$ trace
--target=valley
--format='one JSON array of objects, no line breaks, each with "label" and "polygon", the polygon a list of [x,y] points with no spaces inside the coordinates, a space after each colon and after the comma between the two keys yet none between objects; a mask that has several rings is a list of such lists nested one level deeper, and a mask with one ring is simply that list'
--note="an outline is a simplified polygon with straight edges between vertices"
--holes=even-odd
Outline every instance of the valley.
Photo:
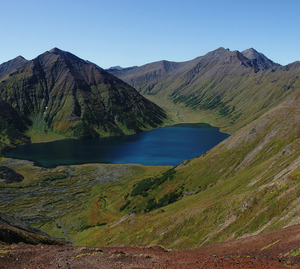
[{"label": "valley", "polygon": [[[124,248],[124,255],[119,253],[122,249],[104,249],[104,247],[127,246],[161,246],[166,249],[183,250],[169,255],[189,256],[185,249],[198,249],[211,262],[214,243],[223,242],[222,248],[228,247],[227,242],[241,242],[252,236],[259,238],[269,233],[291,229],[290,239],[300,223],[300,63],[295,62],[285,66],[278,65],[253,49],[241,52],[220,48],[193,60],[179,63],[163,61],[132,68],[104,70],[69,53],[56,49],[46,52],[30,62],[19,58],[0,66],[0,108],[1,132],[1,147],[6,151],[20,143],[32,141],[44,141],[68,137],[85,138],[131,134],[176,123],[209,123],[232,135],[206,152],[172,166],[147,166],[128,164],[103,164],[63,165],[52,168],[35,167],[32,162],[1,157],[0,166],[9,168],[25,178],[19,182],[7,183],[3,178],[0,182],[0,212],[10,215],[62,241],[85,247],[84,251],[78,248],[66,251],[75,252],[86,260],[85,253],[104,252],[106,261],[125,256],[129,259],[128,269],[136,259],[133,253],[164,256],[161,252]],[[241,256],[234,250],[221,251],[216,255],[235,255],[224,263],[239,262],[247,256],[251,257],[249,266],[270,266],[268,268],[280,268],[285,265],[300,266],[299,255],[300,238],[295,236],[291,249],[286,246],[280,250],[265,254],[268,258],[259,265],[261,249],[283,239],[272,236],[270,241],[263,239],[264,246],[254,243],[255,251],[248,249],[241,250]],[[295,258],[285,258],[295,252]],[[145,258],[145,267],[150,266]]]}]

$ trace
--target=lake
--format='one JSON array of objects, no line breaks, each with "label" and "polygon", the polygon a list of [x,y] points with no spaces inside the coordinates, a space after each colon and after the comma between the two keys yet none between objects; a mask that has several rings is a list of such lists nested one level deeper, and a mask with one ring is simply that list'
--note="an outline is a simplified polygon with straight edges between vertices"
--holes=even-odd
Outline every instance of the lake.
[{"label": "lake", "polygon": [[112,137],[106,137],[98,139],[82,140],[72,139],[68,139],[44,143],[35,143],[19,146],[14,150],[6,154],[5,157],[34,161],[34,164],[43,167],[55,167],[59,165],[64,165],[90,163],[134,164],[151,165],[168,165],[175,166],[185,160],[200,156],[229,136],[228,134],[220,132],[219,128],[213,127],[207,124],[179,124],[171,126],[164,127],[132,135]]}]

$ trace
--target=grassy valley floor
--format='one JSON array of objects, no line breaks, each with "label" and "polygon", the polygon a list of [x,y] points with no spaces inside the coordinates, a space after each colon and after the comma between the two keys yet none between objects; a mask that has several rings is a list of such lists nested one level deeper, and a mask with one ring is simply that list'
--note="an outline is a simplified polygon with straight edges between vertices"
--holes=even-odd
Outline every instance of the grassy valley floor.
[{"label": "grassy valley floor", "polygon": [[119,211],[120,206],[123,196],[126,194],[133,184],[143,178],[159,175],[171,167],[149,167],[137,165],[88,164],[84,165],[61,166],[51,169],[47,169],[34,166],[31,162],[26,161],[2,158],[0,165],[8,167],[16,171],[25,177],[23,181],[9,184],[0,181],[0,211],[24,221],[29,224],[44,231],[48,232],[58,238],[62,238],[67,241],[73,241],[75,233],[94,227],[100,227],[117,219],[125,214]]}]

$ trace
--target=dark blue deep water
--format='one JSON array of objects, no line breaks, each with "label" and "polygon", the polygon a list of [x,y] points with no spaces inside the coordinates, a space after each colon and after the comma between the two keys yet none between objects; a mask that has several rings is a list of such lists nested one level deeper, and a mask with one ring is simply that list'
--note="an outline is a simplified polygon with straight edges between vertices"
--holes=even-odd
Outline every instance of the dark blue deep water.
[{"label": "dark blue deep water", "polygon": [[177,165],[184,160],[200,156],[230,135],[220,132],[218,128],[210,126],[206,124],[178,124],[173,126],[165,127],[133,135],[87,140],[68,139],[44,143],[36,143],[19,146],[14,150],[6,154],[5,157],[30,160],[34,161],[35,165],[46,167],[55,167],[59,165],[90,163],[108,163],[121,164],[130,163],[148,165]]}]

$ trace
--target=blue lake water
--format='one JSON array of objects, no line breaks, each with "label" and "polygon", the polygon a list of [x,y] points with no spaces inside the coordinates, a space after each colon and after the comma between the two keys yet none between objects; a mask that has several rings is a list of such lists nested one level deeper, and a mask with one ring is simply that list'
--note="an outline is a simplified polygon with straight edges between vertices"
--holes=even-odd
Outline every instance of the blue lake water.
[{"label": "blue lake water", "polygon": [[218,128],[210,126],[206,124],[178,124],[171,126],[165,127],[132,135],[113,137],[107,137],[98,139],[84,140],[69,139],[43,143],[35,143],[19,146],[14,150],[6,154],[5,157],[29,160],[34,161],[35,165],[46,167],[55,167],[59,165],[90,163],[104,163],[123,164],[128,163],[148,165],[170,165],[175,166],[185,160],[200,156],[229,136],[228,134],[220,132]]}]

